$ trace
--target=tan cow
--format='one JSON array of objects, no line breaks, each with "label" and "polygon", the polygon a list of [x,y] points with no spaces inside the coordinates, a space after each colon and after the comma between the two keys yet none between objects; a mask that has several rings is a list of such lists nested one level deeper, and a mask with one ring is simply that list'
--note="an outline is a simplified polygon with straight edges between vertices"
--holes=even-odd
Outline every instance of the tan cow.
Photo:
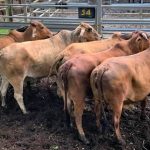
[{"label": "tan cow", "polygon": [[70,59],[72,57],[78,54],[90,53],[95,52],[95,53],[98,52],[108,49],[115,45],[117,43],[123,40],[126,40],[130,38],[131,36],[131,34],[124,34],[117,32],[119,33],[114,33],[111,38],[105,39],[98,41],[87,42],[79,43],[73,43],[66,47],[57,57],[52,66],[50,73],[50,75],[56,75],[60,66],[66,61]]},{"label": "tan cow", "polygon": [[121,144],[125,145],[125,142],[121,135],[120,130],[120,126],[119,126],[123,105],[130,102],[136,102],[141,101],[141,107],[142,109],[141,114],[141,118],[145,118],[146,97],[150,92],[150,48],[147,49],[147,50],[131,56],[127,56],[115,58],[111,58],[105,61],[100,65],[95,68],[92,72],[91,77],[91,86],[94,94],[96,113],[97,118],[97,122],[99,122],[100,117],[101,113],[101,109],[103,109],[103,105],[105,104],[109,104],[113,112],[113,118],[115,131],[117,138]]},{"label": "tan cow", "polygon": [[64,106],[65,111],[67,106],[69,113],[71,112],[70,107],[71,102],[73,102],[74,106],[74,113],[76,125],[80,136],[80,138],[83,142],[87,144],[89,143],[88,139],[86,139],[82,126],[82,116],[85,105],[84,101],[86,96],[90,90],[90,75],[92,71],[96,66],[100,64],[105,60],[111,57],[115,57],[122,56],[131,55],[142,51],[149,47],[149,41],[145,32],[137,32],[133,33],[132,38],[128,40],[122,41],[111,48],[102,52],[90,54],[81,54],[69,60],[62,65],[59,70],[58,75],[58,85],[63,96],[65,105]]},{"label": "tan cow", "polygon": [[4,97],[9,83],[13,86],[14,90],[14,96],[18,103],[23,113],[26,114],[27,112],[23,102],[23,87],[24,79],[27,77],[31,77],[35,78],[48,76],[51,65],[56,57],[60,51],[64,49],[65,47],[74,42],[80,42],[85,41],[96,40],[100,39],[100,35],[97,32],[93,27],[86,23],[81,23],[76,29],[72,31],[66,30],[62,30],[57,34],[49,39],[34,41],[25,42],[21,43],[15,43],[5,48],[0,51],[0,73],[3,77],[3,81],[1,86],[2,100],[2,106],[5,106],[5,101]]},{"label": "tan cow", "polygon": [[41,23],[37,21],[32,21],[29,26],[24,32],[20,32],[16,30],[11,30],[9,34],[5,36],[0,38],[0,49],[1,49],[13,43],[18,42],[31,41],[36,40],[49,38],[49,37],[53,36],[53,33],[45,26]]}]

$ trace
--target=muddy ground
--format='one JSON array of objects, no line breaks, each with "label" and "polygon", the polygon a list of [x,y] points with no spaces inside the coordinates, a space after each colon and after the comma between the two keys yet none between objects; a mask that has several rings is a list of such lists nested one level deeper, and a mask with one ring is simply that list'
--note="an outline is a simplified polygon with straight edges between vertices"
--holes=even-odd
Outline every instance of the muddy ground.
[{"label": "muddy ground", "polygon": [[[0,108],[0,150],[117,150],[121,149],[132,150],[150,150],[150,104],[148,104],[146,111],[148,117],[146,121],[140,121],[139,117],[140,115],[140,109],[138,105],[132,110],[124,110],[122,115],[121,122],[121,129],[123,136],[127,143],[126,147],[121,147],[116,141],[113,130],[109,131],[107,136],[103,137],[102,134],[98,134],[96,130],[94,113],[90,112],[85,112],[83,118],[83,124],[87,137],[91,140],[91,144],[87,146],[81,143],[78,139],[75,131],[70,131],[65,128],[64,124],[63,101],[57,97],[56,93],[56,89],[54,86],[51,90],[48,86],[36,86],[32,87],[28,94],[27,89],[24,90],[25,104],[30,113],[29,115],[22,115],[22,114],[16,102],[13,98],[13,89],[10,87],[6,97],[7,103],[7,109]],[[111,116],[111,112],[106,114],[112,126]]]}]

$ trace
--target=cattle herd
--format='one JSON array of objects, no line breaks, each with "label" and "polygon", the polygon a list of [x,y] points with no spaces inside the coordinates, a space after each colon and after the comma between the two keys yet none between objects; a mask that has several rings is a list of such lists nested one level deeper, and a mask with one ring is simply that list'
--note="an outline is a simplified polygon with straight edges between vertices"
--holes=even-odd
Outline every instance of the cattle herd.
[{"label": "cattle herd", "polygon": [[[105,108],[112,110],[115,133],[119,143],[125,145],[126,143],[121,134],[119,125],[122,109],[127,103],[140,101],[141,105],[141,119],[146,119],[146,114],[145,109],[147,101],[147,97],[150,92],[150,68],[149,70],[150,62],[149,58],[150,56],[150,39],[148,34],[142,31],[135,31],[131,33],[124,34],[119,32],[115,33],[110,37],[106,39],[102,39],[101,35],[90,25],[82,22],[73,30],[62,30],[56,33],[51,31],[40,22],[36,21],[32,21],[29,26],[13,30],[7,35],[0,38],[0,67],[1,83],[0,87],[1,97],[1,106],[6,107],[5,98],[9,83],[14,89],[14,96],[23,114],[29,114],[24,104],[23,97],[23,88],[25,77],[39,78],[56,76],[57,89],[60,97],[62,97],[64,102],[64,110],[67,127],[73,127],[73,118],[75,119],[75,123],[81,141],[86,144],[90,143],[84,132],[82,125],[82,115],[86,105],[85,100],[86,98],[93,99],[94,105],[94,111],[96,118],[96,123],[97,129],[100,129],[100,122],[102,115],[106,123],[108,118],[105,114]],[[108,128],[105,125],[102,129]]]}]

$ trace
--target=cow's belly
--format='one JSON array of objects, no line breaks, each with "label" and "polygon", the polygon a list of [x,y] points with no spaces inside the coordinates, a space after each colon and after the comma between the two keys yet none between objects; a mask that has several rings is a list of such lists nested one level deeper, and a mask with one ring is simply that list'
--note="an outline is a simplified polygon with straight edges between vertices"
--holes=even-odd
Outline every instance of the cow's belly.
[{"label": "cow's belly", "polygon": [[29,63],[27,71],[27,76],[32,77],[43,77],[48,76],[50,69],[51,66],[55,57],[56,57],[56,56],[55,52],[52,56],[52,54],[48,52],[47,53],[43,53],[42,55],[42,52],[40,56],[40,54],[36,57],[34,57],[34,61],[32,58],[31,61]]},{"label": "cow's belly", "polygon": [[30,77],[36,77],[34,78],[44,77],[48,76],[50,70],[51,64],[42,63],[44,64],[31,65],[33,66],[29,69],[31,70],[28,70],[27,76]]},{"label": "cow's belly", "polygon": [[127,99],[128,99],[134,102],[143,100],[150,92],[150,87],[143,87],[143,88],[130,91],[130,92],[127,97]]}]

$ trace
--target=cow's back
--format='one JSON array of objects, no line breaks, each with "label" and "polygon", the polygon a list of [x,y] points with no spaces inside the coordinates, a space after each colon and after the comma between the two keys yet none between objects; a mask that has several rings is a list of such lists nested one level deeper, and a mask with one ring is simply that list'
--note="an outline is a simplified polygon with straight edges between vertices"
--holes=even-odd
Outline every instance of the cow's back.
[{"label": "cow's back", "polygon": [[[102,63],[99,67],[105,66],[108,69],[105,74],[106,82],[104,80],[104,83],[107,83],[105,89],[107,89],[111,88],[114,84],[115,82],[115,87],[119,87],[121,91],[125,91],[126,96],[127,94],[126,98],[132,100],[132,101],[141,100],[146,93],[148,94],[150,89],[148,85],[150,83],[150,79],[149,74],[150,73],[148,65],[143,65],[145,61],[143,58],[142,60],[139,54],[134,54],[136,55],[117,57],[119,58],[111,58]],[[108,90],[106,91],[112,91],[110,90],[112,89]],[[115,88],[113,87],[112,87],[113,90]],[[117,91],[117,90],[118,89],[114,90]],[[111,93],[106,93],[109,94]],[[144,71],[144,75],[143,73]]]}]

